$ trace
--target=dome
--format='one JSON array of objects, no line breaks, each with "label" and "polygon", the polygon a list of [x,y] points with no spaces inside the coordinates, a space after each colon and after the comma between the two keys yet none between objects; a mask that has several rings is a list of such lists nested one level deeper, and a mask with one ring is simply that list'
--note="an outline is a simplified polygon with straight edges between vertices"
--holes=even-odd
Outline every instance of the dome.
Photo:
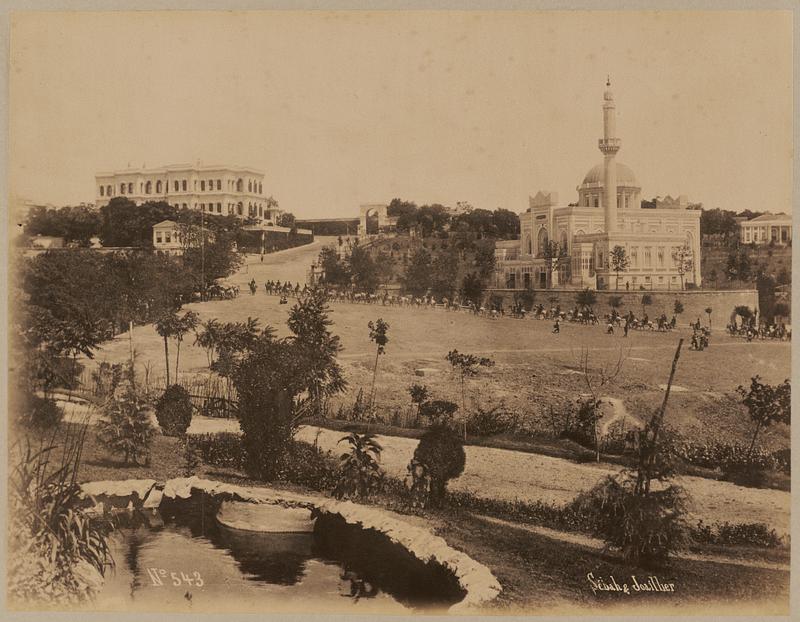
[{"label": "dome", "polygon": [[[639,187],[634,173],[630,167],[616,161],[617,183],[618,186],[633,187]],[[583,181],[583,185],[590,184],[598,184],[602,185],[604,181],[604,165],[601,163],[592,168],[586,175]]]}]

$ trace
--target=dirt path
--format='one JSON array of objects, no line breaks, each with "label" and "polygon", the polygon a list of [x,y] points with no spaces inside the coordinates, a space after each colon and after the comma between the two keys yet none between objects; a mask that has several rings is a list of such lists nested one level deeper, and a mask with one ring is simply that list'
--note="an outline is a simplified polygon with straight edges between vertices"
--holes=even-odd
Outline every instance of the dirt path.
[{"label": "dirt path", "polygon": [[[472,493],[478,496],[509,501],[543,502],[565,504],[569,502],[580,492],[593,487],[602,477],[618,472],[619,468],[604,464],[580,464],[558,458],[504,449],[474,446],[465,446],[467,461],[465,472],[450,483],[450,489]],[[693,499],[690,518],[708,523],[719,522],[764,522],[784,536],[789,532],[790,493],[783,491],[742,487],[729,482],[687,476],[679,478]],[[381,462],[386,472],[393,477],[403,478],[418,441],[417,439],[379,435],[377,439],[383,447]],[[297,434],[298,440],[313,443],[338,455],[345,447],[338,442],[346,433],[310,426],[303,426]],[[234,420],[194,417],[189,433],[220,432],[239,432],[238,423]]]}]

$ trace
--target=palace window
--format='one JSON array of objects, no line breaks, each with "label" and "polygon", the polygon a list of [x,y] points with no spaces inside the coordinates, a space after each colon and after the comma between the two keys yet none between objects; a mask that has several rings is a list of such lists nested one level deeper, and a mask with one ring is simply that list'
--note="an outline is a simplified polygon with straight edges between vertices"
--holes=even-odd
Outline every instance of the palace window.
[{"label": "palace window", "polygon": [[187,191],[187,180],[185,179],[181,181],[182,185],[182,191]]},{"label": "palace window", "polygon": [[217,190],[221,190],[222,185],[221,183],[221,179],[217,179]]},{"label": "palace window", "polygon": [[125,183],[121,183],[120,186],[120,192],[121,194],[125,194],[126,185]]},{"label": "palace window", "polygon": [[158,243],[162,243],[162,234],[160,231],[156,233],[156,242]]},{"label": "palace window", "polygon": [[236,191],[238,192],[242,192],[243,190],[243,180],[240,178],[239,178],[236,183]]},{"label": "palace window", "polygon": [[200,183],[200,189],[201,191],[205,191],[205,180],[201,180]]},{"label": "palace window", "polygon": [[152,183],[151,181],[147,181],[145,185],[145,194],[151,194],[152,190]]},{"label": "palace window", "polygon": [[156,184],[156,193],[159,194],[162,192],[162,184],[161,180],[158,180]]},{"label": "palace window", "polygon": [[178,180],[174,180],[174,185],[173,183],[174,191],[174,192],[178,192],[179,190],[179,182]]},{"label": "palace window", "polygon": [[638,265],[638,247],[634,247],[632,248],[631,249],[631,266],[633,267],[637,267]]},{"label": "palace window", "polygon": [[208,182],[208,190],[211,191],[213,190],[213,180],[209,179]]},{"label": "palace window", "polygon": [[182,203],[182,207],[183,209],[187,209],[187,205],[186,203]]},{"label": "palace window", "polygon": [[652,265],[652,260],[651,249],[650,247],[646,247],[644,253],[644,259],[645,267],[651,267]]},{"label": "palace window", "polygon": [[133,192],[133,183],[131,182],[129,183],[128,184],[128,194],[132,194]]},{"label": "palace window", "polygon": [[657,252],[658,260],[658,266],[660,267],[664,267],[664,249],[663,247],[659,247]]},{"label": "palace window", "polygon": [[217,213],[221,213],[222,209],[222,205],[219,201],[217,204]]},{"label": "palace window", "polygon": [[200,209],[201,211],[205,211],[205,203],[201,203],[200,205]]},{"label": "palace window", "polygon": [[105,194],[105,188],[104,186],[100,186],[100,196],[104,196]]}]

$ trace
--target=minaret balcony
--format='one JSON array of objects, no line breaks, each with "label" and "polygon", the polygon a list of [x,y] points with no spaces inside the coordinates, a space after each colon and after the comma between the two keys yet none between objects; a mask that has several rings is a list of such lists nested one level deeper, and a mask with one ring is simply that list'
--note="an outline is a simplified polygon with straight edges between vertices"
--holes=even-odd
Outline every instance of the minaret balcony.
[{"label": "minaret balcony", "polygon": [[621,139],[617,138],[599,138],[598,141],[598,146],[600,151],[605,154],[614,154],[620,149],[621,145]]}]

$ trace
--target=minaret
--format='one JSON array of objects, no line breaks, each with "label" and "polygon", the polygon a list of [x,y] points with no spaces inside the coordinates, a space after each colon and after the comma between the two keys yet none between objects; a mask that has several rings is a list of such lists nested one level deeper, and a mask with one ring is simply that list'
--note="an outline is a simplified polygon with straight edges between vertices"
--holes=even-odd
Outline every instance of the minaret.
[{"label": "minaret", "polygon": [[610,234],[616,230],[617,195],[617,176],[615,156],[620,147],[620,139],[615,136],[616,132],[615,105],[609,77],[607,81],[607,89],[604,94],[603,112],[604,116],[604,137],[598,140],[599,150],[604,154],[604,210],[605,232]]}]

